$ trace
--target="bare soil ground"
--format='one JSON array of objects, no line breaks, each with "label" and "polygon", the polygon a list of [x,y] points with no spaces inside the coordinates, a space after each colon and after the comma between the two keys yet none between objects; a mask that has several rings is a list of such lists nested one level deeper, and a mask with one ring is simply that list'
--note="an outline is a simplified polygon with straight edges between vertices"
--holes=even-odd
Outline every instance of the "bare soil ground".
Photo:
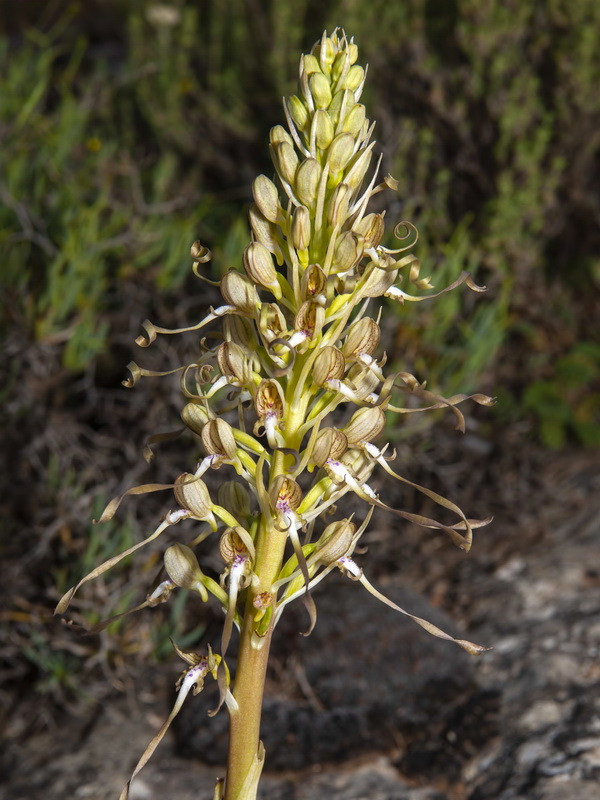
[{"label": "bare soil ground", "polygon": [[[367,538],[370,552],[361,558],[364,568],[383,590],[410,610],[494,649],[474,660],[450,643],[437,641],[364,594],[361,587],[339,578],[317,595],[319,622],[312,638],[297,637],[303,618],[291,615],[276,647],[265,712],[265,738],[268,762],[259,796],[265,800],[310,800],[323,797],[353,800],[591,800],[597,798],[600,773],[600,478],[597,452],[573,451],[554,454],[521,447],[516,432],[492,448],[475,436],[447,446],[436,466],[424,462],[419,480],[431,479],[471,512],[493,511],[494,524],[480,532],[468,557],[437,537],[427,537],[378,515]],[[0,796],[9,800],[58,800],[68,796],[93,800],[116,798],[141,752],[166,716],[178,665],[148,665],[132,684],[120,682],[121,691],[108,692],[99,703],[75,706],[76,713],[49,714],[46,732],[6,737],[3,759],[4,776]],[[131,787],[131,800],[209,800],[216,776],[223,774],[225,715],[208,722],[209,703],[202,695],[189,701],[178,725]]]}]

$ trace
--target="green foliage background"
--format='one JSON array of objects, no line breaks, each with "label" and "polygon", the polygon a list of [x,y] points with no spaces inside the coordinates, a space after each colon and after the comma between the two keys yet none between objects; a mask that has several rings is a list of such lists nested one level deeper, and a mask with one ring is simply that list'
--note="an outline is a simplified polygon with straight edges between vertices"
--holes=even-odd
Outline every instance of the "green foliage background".
[{"label": "green foliage background", "polygon": [[64,367],[76,375],[108,349],[111,321],[130,296],[124,287],[141,285],[177,298],[189,269],[188,247],[198,236],[216,251],[222,269],[237,264],[248,234],[245,217],[252,177],[269,169],[266,144],[268,128],[281,120],[279,98],[294,87],[298,54],[326,29],[340,23],[354,36],[371,68],[366,99],[385,156],[383,167],[401,181],[398,197],[389,201],[388,218],[412,220],[420,229],[419,255],[439,288],[466,268],[491,290],[483,300],[456,293],[427,307],[397,309],[397,327],[388,354],[447,392],[480,388],[500,394],[499,418],[504,422],[525,415],[546,444],[557,447],[574,438],[588,444],[600,444],[598,376],[600,349],[597,333],[600,233],[599,157],[600,7],[595,0],[554,0],[525,4],[512,0],[407,0],[400,2],[337,0],[324,4],[302,0],[283,3],[246,0],[212,0],[164,3],[99,0],[80,4],[23,2],[7,6],[6,31],[0,42],[0,273],[7,331],[18,326],[34,341],[60,345]]},{"label": "green foliage background", "polygon": [[[52,624],[48,600],[69,586],[100,553],[115,553],[140,533],[133,517],[90,532],[88,509],[117,493],[117,485],[143,483],[141,470],[123,468],[139,460],[141,417],[155,431],[167,399],[150,381],[144,401],[126,395],[120,385],[140,320],[147,316],[167,325],[188,323],[207,299],[206,289],[190,277],[189,245],[198,237],[214,251],[214,270],[238,266],[249,235],[246,219],[254,176],[272,173],[267,147],[269,127],[282,121],[280,97],[295,90],[298,55],[337,24],[353,35],[370,70],[364,99],[384,158],[382,169],[400,180],[399,193],[386,197],[388,221],[411,220],[421,231],[417,252],[437,289],[451,282],[465,268],[490,290],[483,296],[459,290],[431,303],[391,307],[383,319],[387,357],[443,393],[476,390],[498,395],[497,407],[480,416],[489,440],[501,442],[509,425],[518,432],[510,440],[553,447],[600,444],[600,57],[600,4],[595,0],[401,0],[328,0],[174,0],[162,3],[149,0],[9,0],[3,4],[0,35],[0,333],[5,344],[0,391],[4,411],[0,431],[5,441],[0,546],[8,625],[0,634],[0,657],[14,681],[0,696],[0,705],[28,720],[42,714],[34,701],[22,712],[32,684],[64,703],[64,693],[74,691],[74,657],[65,631]],[[171,616],[130,626],[116,622],[103,658],[116,669],[131,652],[145,659],[170,652],[169,633],[183,643],[183,622],[175,608]],[[120,612],[110,577],[95,584],[86,625]],[[155,554],[136,567],[149,576],[158,568]],[[127,576],[115,578],[127,602]],[[93,643],[86,645],[90,665],[97,663]]]}]

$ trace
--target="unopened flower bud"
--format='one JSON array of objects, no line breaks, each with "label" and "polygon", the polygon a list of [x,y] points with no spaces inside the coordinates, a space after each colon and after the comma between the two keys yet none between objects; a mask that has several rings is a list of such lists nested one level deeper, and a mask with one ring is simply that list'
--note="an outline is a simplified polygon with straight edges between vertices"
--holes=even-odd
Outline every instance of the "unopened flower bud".
[{"label": "unopened flower bud", "polygon": [[310,215],[308,209],[304,206],[298,206],[294,211],[292,219],[292,241],[295,248],[301,251],[307,249],[310,243],[311,230]]},{"label": "unopened flower bud", "polygon": [[334,138],[329,148],[327,163],[331,174],[335,176],[344,170],[354,153],[354,137],[349,133],[341,133]]},{"label": "unopened flower bud", "polygon": [[332,66],[331,77],[332,82],[337,83],[341,76],[346,74],[351,66],[348,59],[346,52],[339,52],[337,55]]},{"label": "unopened flower bud", "polygon": [[248,492],[242,484],[238,481],[227,481],[220,485],[217,491],[217,496],[218,504],[228,510],[238,519],[248,518],[251,512],[250,505],[250,498]]},{"label": "unopened flower bud", "polygon": [[351,134],[354,138],[359,134],[363,127],[366,120],[366,113],[365,106],[361,104],[355,104],[354,106],[346,116],[342,125],[342,130]]},{"label": "unopened flower bud", "polygon": [[372,155],[373,143],[367,147],[357,159],[347,173],[344,178],[345,183],[347,183],[352,191],[357,190],[361,185],[364,177],[369,168]]},{"label": "unopened flower bud", "polygon": [[246,272],[252,281],[262,287],[270,290],[277,298],[281,298],[281,290],[277,278],[277,272],[274,265],[272,257],[268,249],[264,245],[257,241],[250,244],[245,250],[243,256],[243,264]]},{"label": "unopened flower bud", "polygon": [[342,348],[345,359],[353,359],[358,357],[363,354],[371,355],[376,349],[379,343],[381,332],[378,324],[372,319],[368,317],[362,317],[350,326],[346,340]]},{"label": "unopened flower bud", "polygon": [[288,98],[287,105],[288,110],[291,117],[298,130],[301,131],[305,130],[309,117],[307,107],[298,96],[293,95]]},{"label": "unopened flower bud", "polygon": [[225,456],[228,460],[232,461],[237,459],[237,447],[234,436],[232,427],[220,417],[209,421],[204,427],[201,436],[204,447],[208,455],[214,455]]},{"label": "unopened flower bud", "polygon": [[201,434],[203,428],[209,419],[208,413],[204,407],[195,403],[190,402],[185,405],[182,410],[180,416],[185,425],[196,434]]},{"label": "unopened flower bud", "polygon": [[274,147],[283,142],[286,142],[293,146],[293,140],[289,133],[285,129],[282,125],[277,125],[271,128],[269,136],[271,145]]},{"label": "unopened flower bud", "polygon": [[296,195],[300,202],[309,207],[313,205],[317,196],[319,182],[321,177],[321,168],[316,160],[312,158],[308,158],[301,163],[297,171],[294,186]]},{"label": "unopened flower bud", "polygon": [[312,125],[314,130],[315,140],[318,148],[324,150],[328,148],[334,137],[334,126],[331,118],[327,111],[320,109],[314,113]]},{"label": "unopened flower bud", "polygon": [[335,92],[331,103],[328,109],[328,112],[335,126],[338,124],[340,117],[345,118],[346,114],[353,108],[356,103],[354,93],[349,90],[346,89]]},{"label": "unopened flower bud", "polygon": [[293,184],[299,161],[294,145],[287,142],[283,142],[273,147],[273,159],[274,165],[282,180],[289,184]]},{"label": "unopened flower bud", "polygon": [[297,482],[289,476],[285,475],[278,475],[272,483],[269,489],[269,498],[272,508],[283,512],[296,511],[302,500],[302,492],[301,488]]},{"label": "unopened flower bud", "polygon": [[313,48],[313,54],[319,57],[319,61],[322,71],[326,72],[333,62],[335,58],[338,48],[336,44],[330,37],[323,37],[320,41],[316,42]]},{"label": "unopened flower bud", "polygon": [[260,175],[253,181],[253,194],[256,205],[264,216],[273,223],[277,222],[280,217],[280,206],[277,188],[273,182],[264,175]]},{"label": "unopened flower bud", "polygon": [[320,350],[319,354],[315,360],[312,377],[315,385],[320,386],[325,386],[329,381],[343,378],[345,367],[345,360],[342,352],[336,346],[326,346]]},{"label": "unopened flower bud", "polygon": [[247,384],[251,381],[252,373],[247,356],[242,348],[234,342],[229,341],[221,344],[217,350],[217,361],[221,374],[231,382],[234,381],[239,385],[243,386]]},{"label": "unopened flower bud", "polygon": [[245,353],[251,353],[256,350],[257,342],[254,327],[250,319],[237,315],[226,315],[224,322],[224,331],[226,341],[231,341],[240,346]]},{"label": "unopened flower bud", "polygon": [[330,459],[335,461],[339,460],[342,455],[346,450],[348,445],[347,438],[343,432],[333,427],[326,427],[319,431],[311,457],[312,461],[321,468]]},{"label": "unopened flower bud", "polygon": [[360,65],[353,65],[348,72],[341,87],[352,91],[356,91],[360,87],[364,80],[365,75],[364,70]]},{"label": "unopened flower bud", "polygon": [[256,204],[252,204],[249,213],[249,222],[255,239],[265,246],[276,258],[278,265],[283,264],[284,259],[281,245],[283,241],[280,230],[276,224],[269,221],[259,210]]},{"label": "unopened flower bud", "polygon": [[345,426],[343,430],[348,440],[349,445],[361,444],[365,442],[369,442],[380,434],[385,425],[385,414],[380,407],[364,407],[357,410],[353,415],[349,423]]},{"label": "unopened flower bud", "polygon": [[235,270],[230,270],[222,278],[220,284],[221,293],[226,303],[237,308],[240,311],[246,314],[253,315],[260,304],[260,300],[254,284],[245,276]]},{"label": "unopened flower bud", "polygon": [[204,575],[201,570],[197,559],[193,551],[185,545],[177,543],[168,548],[165,552],[164,557],[164,561],[165,569],[170,578],[178,587],[190,590],[196,590],[200,592],[204,601],[208,600],[208,594],[202,582]]},{"label": "unopened flower bud", "polygon": [[337,561],[345,555],[351,547],[356,527],[349,519],[344,519],[329,524],[325,529],[316,544],[315,555],[320,563],[327,565],[331,564]]},{"label": "unopened flower bud", "polygon": [[212,516],[212,502],[207,488],[204,482],[200,479],[188,473],[184,473],[176,479],[174,491],[175,498],[181,507],[191,512],[194,517],[201,520]]},{"label": "unopened flower bud", "polygon": [[344,183],[340,183],[334,191],[330,199],[327,212],[329,224],[333,227],[337,226],[341,227],[348,217],[348,210],[350,195],[348,186]]},{"label": "unopened flower bud", "polygon": [[315,73],[321,73],[320,65],[317,59],[314,55],[310,54],[305,54],[302,58],[302,68],[307,75],[309,76]]},{"label": "unopened flower bud", "polygon": [[346,231],[338,237],[334,253],[333,266],[335,272],[344,272],[352,268],[359,262],[362,257],[364,249],[364,242],[363,237],[351,231]]},{"label": "unopened flower bud", "polygon": [[331,102],[332,96],[330,83],[323,73],[319,71],[312,74],[309,79],[309,86],[316,108],[327,108]]}]

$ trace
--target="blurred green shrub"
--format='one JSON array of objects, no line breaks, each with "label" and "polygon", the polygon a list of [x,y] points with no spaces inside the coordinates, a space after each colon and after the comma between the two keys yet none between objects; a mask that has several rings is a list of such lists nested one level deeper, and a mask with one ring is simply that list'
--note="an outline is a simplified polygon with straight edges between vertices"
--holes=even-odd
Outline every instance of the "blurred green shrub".
[{"label": "blurred green shrub", "polygon": [[[423,270],[439,289],[466,268],[490,288],[484,299],[450,293],[430,308],[425,304],[398,311],[398,332],[389,354],[446,391],[491,390],[501,382],[508,385],[516,405],[522,401],[544,441],[548,441],[549,403],[542,413],[532,399],[530,384],[549,384],[567,406],[553,405],[557,425],[566,435],[589,441],[600,424],[596,375],[588,375],[584,427],[577,422],[583,411],[563,389],[557,369],[579,343],[595,341],[600,273],[600,196],[598,189],[600,94],[600,7],[595,0],[550,0],[543,4],[524,4],[514,0],[407,0],[403,2],[345,0],[248,3],[244,0],[141,2],[102,2],[102,21],[86,3],[45,33],[30,30],[0,48],[0,243],[3,265],[0,281],[38,339],[65,342],[64,361],[70,369],[80,369],[104,347],[109,321],[107,309],[121,300],[121,281],[146,281],[162,290],[179,286],[188,269],[188,244],[199,235],[216,251],[225,269],[238,261],[247,233],[245,214],[252,175],[272,169],[257,146],[279,114],[270,98],[287,92],[296,71],[290,55],[312,43],[321,30],[340,23],[355,32],[380,81],[368,89],[378,123],[377,136],[391,158],[382,166],[400,180],[398,198],[387,214],[413,220],[420,229]],[[530,328],[543,329],[543,352],[531,345]]]}]

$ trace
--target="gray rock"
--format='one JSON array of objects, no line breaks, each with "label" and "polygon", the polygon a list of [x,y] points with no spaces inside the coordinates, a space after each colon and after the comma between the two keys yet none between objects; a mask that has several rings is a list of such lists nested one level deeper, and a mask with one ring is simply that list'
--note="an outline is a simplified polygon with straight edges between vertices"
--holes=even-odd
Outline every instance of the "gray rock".
[{"label": "gray rock", "polygon": [[[482,693],[475,682],[473,659],[453,643],[433,637],[411,621],[380,603],[360,585],[340,576],[331,579],[315,597],[319,614],[316,628],[308,639],[298,634],[306,624],[302,607],[282,620],[272,648],[279,679],[270,681],[270,692],[265,700],[262,732],[270,769],[301,769],[313,764],[336,762],[370,751],[387,752],[400,749],[398,764],[408,775],[427,769],[430,775],[438,771],[457,774],[465,757],[464,748],[473,745],[473,736],[464,732],[476,728],[494,704],[494,695]],[[208,721],[191,703],[183,708],[176,725],[178,748],[181,753],[217,763],[225,760],[225,716]],[[398,605],[454,634],[458,633],[449,618],[417,595],[390,585],[382,590]],[[484,740],[494,732],[486,722]]]}]

